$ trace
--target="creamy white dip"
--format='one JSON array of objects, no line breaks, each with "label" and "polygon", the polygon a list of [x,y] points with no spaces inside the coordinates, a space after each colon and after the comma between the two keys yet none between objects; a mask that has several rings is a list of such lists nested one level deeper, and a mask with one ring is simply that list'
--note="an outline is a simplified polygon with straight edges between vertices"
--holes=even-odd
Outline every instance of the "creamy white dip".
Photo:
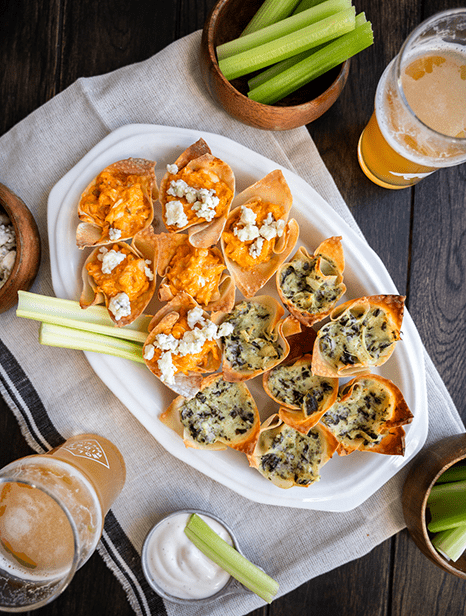
[{"label": "creamy white dip", "polygon": [[13,268],[16,257],[16,239],[13,226],[7,214],[0,208],[0,288],[5,284],[10,275]]},{"label": "creamy white dip", "polygon": [[[183,599],[201,599],[209,597],[215,594],[225,586],[231,576],[206,556],[189,540],[184,531],[192,513],[181,512],[163,520],[152,532],[145,547],[147,573],[161,589],[170,595]],[[232,538],[226,529],[215,520],[207,516],[199,515],[223,540],[233,545]]]}]

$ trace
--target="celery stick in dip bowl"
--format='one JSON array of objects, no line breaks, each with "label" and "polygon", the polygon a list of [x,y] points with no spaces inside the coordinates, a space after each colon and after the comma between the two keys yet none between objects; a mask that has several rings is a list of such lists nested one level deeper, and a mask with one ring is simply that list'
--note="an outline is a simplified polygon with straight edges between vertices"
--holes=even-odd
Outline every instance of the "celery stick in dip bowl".
[{"label": "celery stick in dip bowl", "polygon": [[172,513],[165,517],[152,528],[145,540],[142,552],[142,567],[147,580],[152,588],[165,599],[178,604],[206,604],[230,593],[248,593],[248,591],[228,573],[209,559],[189,540],[184,531],[192,514],[196,513],[223,539],[241,553],[238,543],[231,529],[219,518],[213,514],[196,510],[181,510]]}]

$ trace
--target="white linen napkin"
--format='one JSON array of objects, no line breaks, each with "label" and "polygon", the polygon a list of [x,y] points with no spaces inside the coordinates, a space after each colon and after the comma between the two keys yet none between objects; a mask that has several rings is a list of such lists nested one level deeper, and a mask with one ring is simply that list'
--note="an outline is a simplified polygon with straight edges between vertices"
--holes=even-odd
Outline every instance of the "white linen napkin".
[{"label": "white linen napkin", "polygon": [[[348,512],[331,513],[262,505],[245,499],[170,455],[143,427],[93,372],[82,352],[40,346],[37,341],[38,323],[16,317],[14,308],[0,316],[0,391],[19,421],[25,437],[36,452],[46,451],[74,433],[96,432],[112,440],[122,452],[127,465],[127,484],[106,519],[104,535],[97,549],[123,585],[136,615],[221,616],[246,614],[264,603],[254,595],[230,596],[201,609],[165,603],[151,591],[142,576],[139,557],[146,532],[165,514],[180,508],[197,508],[214,512],[235,530],[245,554],[279,582],[282,595],[308,580],[363,555],[404,527],[400,497],[406,469],[401,471],[358,508]],[[176,42],[149,59],[102,76],[81,79],[26,118],[0,139],[0,181],[21,197],[32,210],[41,232],[43,255],[40,273],[31,291],[53,296],[47,240],[47,198],[52,186],[110,131],[127,124],[144,123],[203,130],[227,136],[300,175],[359,233],[359,229],[323,163],[306,128],[282,132],[271,132],[250,128],[234,120],[212,101],[203,86],[198,59],[201,33],[198,31]],[[449,395],[429,357],[425,353],[429,414],[428,444],[450,434],[465,430]]]}]

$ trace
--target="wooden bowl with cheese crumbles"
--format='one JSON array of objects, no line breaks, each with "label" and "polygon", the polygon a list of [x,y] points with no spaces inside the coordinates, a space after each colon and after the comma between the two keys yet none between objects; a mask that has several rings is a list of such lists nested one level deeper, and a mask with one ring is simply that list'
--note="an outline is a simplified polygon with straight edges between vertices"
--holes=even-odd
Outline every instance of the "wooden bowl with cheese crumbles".
[{"label": "wooden bowl with cheese crumbles", "polygon": [[0,314],[6,311],[18,303],[18,290],[28,290],[32,285],[39,269],[41,252],[40,236],[37,225],[33,216],[28,208],[20,198],[4,185],[0,183]]}]

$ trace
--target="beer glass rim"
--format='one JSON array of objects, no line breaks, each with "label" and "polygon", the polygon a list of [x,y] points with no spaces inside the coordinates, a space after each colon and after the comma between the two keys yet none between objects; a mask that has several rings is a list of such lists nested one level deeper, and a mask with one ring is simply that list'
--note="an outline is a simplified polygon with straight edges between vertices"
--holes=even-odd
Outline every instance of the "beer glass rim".
[{"label": "beer glass rim", "polygon": [[395,66],[396,76],[395,81],[403,103],[417,122],[419,122],[425,130],[435,136],[443,138],[452,144],[459,143],[463,148],[466,141],[466,137],[455,137],[439,132],[425,124],[416,114],[407,101],[402,85],[401,74],[401,69],[405,55],[410,48],[414,40],[418,37],[420,33],[434,23],[443,19],[457,15],[464,17],[466,24],[466,8],[460,7],[438,12],[420,23],[408,36],[405,40],[395,60]]},{"label": "beer glass rim", "polygon": [[67,574],[57,586],[57,591],[51,596],[35,603],[17,607],[7,606],[0,605],[0,612],[21,612],[34,610],[48,604],[59,596],[68,586],[75,574],[79,563],[80,551],[78,539],[78,528],[67,506],[56,498],[52,492],[38,482],[16,477],[14,474],[0,475],[0,484],[13,483],[25,485],[34,489],[39,490],[55,501],[65,514],[72,530],[74,551],[73,552],[73,559],[69,570]]}]

